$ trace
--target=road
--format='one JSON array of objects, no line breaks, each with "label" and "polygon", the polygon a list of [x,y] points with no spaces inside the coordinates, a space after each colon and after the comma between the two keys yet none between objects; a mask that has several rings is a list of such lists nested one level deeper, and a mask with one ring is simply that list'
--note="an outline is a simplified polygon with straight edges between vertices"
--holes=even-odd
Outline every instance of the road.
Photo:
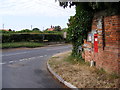
[{"label": "road", "polygon": [[19,49],[7,50],[3,50],[2,55],[2,63],[0,63],[2,66],[2,87],[5,88],[61,88],[63,87],[58,81],[54,79],[47,69],[46,63],[49,58],[53,55],[57,53],[58,53],[70,50],[71,49],[71,45],[57,45],[53,46],[49,46],[40,48],[26,49]]}]

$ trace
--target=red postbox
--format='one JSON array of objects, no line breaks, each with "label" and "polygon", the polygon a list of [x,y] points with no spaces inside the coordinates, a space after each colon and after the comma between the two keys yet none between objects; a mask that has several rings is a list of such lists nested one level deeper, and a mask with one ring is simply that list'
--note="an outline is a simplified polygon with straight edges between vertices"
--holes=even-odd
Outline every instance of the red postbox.
[{"label": "red postbox", "polygon": [[98,34],[94,34],[94,52],[98,53]]}]

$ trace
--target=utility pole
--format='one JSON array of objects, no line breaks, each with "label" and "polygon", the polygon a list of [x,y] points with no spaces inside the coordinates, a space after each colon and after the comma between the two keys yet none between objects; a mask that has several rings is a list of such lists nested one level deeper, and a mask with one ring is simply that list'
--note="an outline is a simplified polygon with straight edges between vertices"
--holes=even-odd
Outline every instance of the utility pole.
[{"label": "utility pole", "polygon": [[32,29],[32,24],[31,26],[31,31]]},{"label": "utility pole", "polygon": [[4,24],[2,26],[4,31]]}]

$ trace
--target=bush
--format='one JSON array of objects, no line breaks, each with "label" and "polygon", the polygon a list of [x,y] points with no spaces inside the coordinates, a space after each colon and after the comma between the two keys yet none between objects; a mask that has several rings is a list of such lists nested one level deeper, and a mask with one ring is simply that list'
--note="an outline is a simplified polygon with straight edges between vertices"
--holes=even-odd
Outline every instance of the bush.
[{"label": "bush", "polygon": [[2,34],[2,43],[11,42],[17,42],[28,41],[39,42],[43,42],[43,40],[48,40],[48,42],[49,42],[53,41],[51,42],[58,41],[63,41],[63,39],[62,35],[58,34]]}]

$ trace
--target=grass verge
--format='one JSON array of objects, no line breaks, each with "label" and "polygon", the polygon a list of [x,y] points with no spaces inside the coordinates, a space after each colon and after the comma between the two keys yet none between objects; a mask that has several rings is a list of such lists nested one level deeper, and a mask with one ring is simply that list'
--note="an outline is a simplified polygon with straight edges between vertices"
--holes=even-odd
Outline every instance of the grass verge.
[{"label": "grass verge", "polygon": [[79,59],[76,57],[74,57],[70,55],[68,57],[64,58],[64,61],[68,62],[72,64],[76,64],[85,65],[89,65],[89,63],[84,61],[83,59]]},{"label": "grass verge", "polygon": [[24,47],[33,48],[37,47],[41,47],[45,45],[44,43],[30,42],[15,42],[11,43],[2,43],[0,44],[0,48],[4,49],[7,48],[13,48]]},{"label": "grass verge", "polygon": [[78,59],[71,56],[70,57],[70,52],[64,52],[66,53],[61,53],[53,56],[49,61],[50,62],[48,62],[53,71],[57,73],[60,76],[66,81],[70,83],[79,88],[116,88],[120,87],[120,77],[118,75],[114,74],[110,74],[104,71],[104,69],[98,69],[95,67],[89,67],[91,66],[87,63],[83,61],[85,60],[78,60]]}]

